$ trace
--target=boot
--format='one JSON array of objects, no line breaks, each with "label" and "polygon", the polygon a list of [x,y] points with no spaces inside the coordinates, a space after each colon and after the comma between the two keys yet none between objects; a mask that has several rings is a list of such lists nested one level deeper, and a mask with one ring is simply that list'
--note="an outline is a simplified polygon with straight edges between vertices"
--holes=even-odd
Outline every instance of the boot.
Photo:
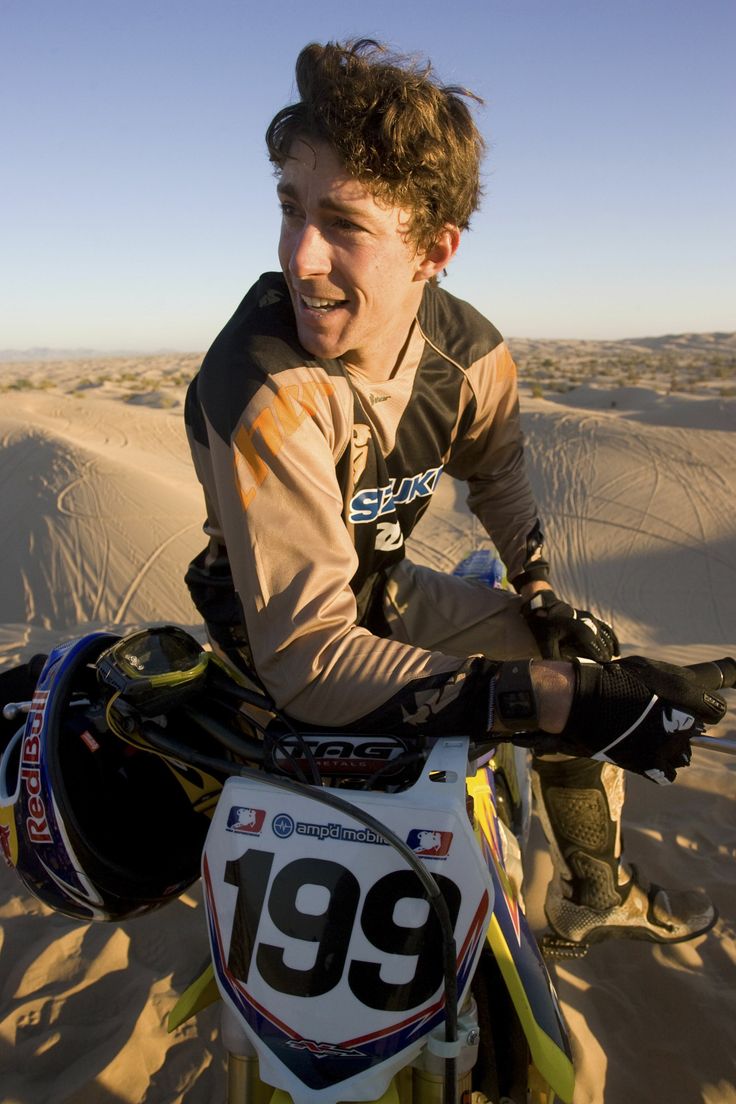
[{"label": "boot", "polygon": [[552,852],[554,875],[546,896],[545,915],[556,936],[579,946],[610,938],[634,938],[669,944],[694,938],[712,927],[718,915],[705,894],[699,891],[669,891],[642,878],[634,865],[622,861],[621,816],[624,798],[624,770],[611,764],[585,759],[534,759],[533,786],[535,805]]}]

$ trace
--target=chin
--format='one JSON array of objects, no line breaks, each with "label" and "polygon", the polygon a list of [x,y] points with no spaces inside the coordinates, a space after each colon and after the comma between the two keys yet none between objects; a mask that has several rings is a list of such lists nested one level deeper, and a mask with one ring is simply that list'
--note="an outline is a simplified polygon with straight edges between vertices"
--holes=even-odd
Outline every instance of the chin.
[{"label": "chin", "polygon": [[336,359],[342,356],[346,350],[343,346],[326,339],[322,340],[310,332],[302,333],[299,329],[297,330],[300,342],[303,348],[314,357],[325,359]]}]

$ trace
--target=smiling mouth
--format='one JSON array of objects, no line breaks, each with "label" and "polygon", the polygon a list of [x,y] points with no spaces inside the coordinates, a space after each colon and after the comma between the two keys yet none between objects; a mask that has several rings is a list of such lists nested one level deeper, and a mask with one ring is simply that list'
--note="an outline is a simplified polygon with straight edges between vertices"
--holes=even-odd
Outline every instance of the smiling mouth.
[{"label": "smiling mouth", "polygon": [[325,313],[345,305],[348,301],[345,299],[331,299],[319,297],[313,297],[300,294],[299,298],[304,306],[311,310],[321,311]]}]

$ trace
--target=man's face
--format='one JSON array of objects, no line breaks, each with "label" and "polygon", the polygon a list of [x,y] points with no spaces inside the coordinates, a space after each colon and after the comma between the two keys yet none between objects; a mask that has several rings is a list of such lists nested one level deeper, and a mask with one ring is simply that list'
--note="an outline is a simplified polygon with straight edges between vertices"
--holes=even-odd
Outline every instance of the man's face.
[{"label": "man's face", "polygon": [[424,282],[434,271],[425,272],[425,255],[407,240],[410,212],[398,207],[381,205],[361,183],[346,173],[337,155],[327,143],[294,140],[277,185],[282,211],[279,260],[291,294],[300,342],[309,353],[320,358],[340,358],[374,380],[389,377],[405,342],[420,302]]}]

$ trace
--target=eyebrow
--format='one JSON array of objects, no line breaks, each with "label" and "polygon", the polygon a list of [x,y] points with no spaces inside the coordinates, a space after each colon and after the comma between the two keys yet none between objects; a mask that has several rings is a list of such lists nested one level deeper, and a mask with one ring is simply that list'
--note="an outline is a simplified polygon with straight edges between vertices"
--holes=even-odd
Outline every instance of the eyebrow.
[{"label": "eyebrow", "polygon": [[[362,207],[343,202],[326,196],[318,201],[318,209],[328,211],[332,211],[337,213],[367,220],[372,218],[371,212]],[[277,187],[277,195],[300,202],[296,188],[292,184],[278,182]]]}]

